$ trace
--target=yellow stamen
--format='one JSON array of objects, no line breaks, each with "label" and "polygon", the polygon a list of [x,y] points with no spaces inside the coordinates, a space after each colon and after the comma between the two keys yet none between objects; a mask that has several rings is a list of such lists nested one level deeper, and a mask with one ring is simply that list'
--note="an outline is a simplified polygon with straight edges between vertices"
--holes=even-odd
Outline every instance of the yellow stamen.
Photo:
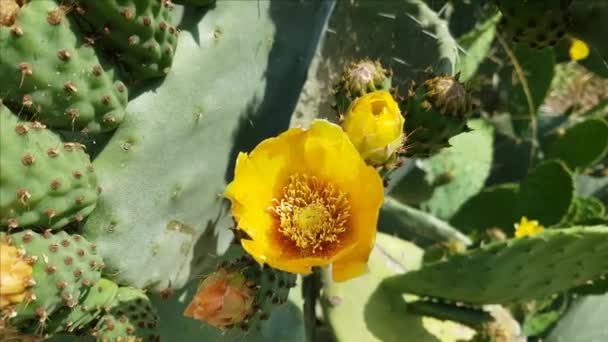
[{"label": "yellow stamen", "polygon": [[323,249],[323,244],[339,242],[339,235],[347,230],[346,226],[350,215],[350,205],[346,195],[332,184],[322,181],[315,177],[301,174],[295,174],[289,177],[289,183],[284,187],[282,198],[273,200],[271,210],[279,221],[279,232],[293,241],[298,248],[310,251],[314,254],[318,251]]}]

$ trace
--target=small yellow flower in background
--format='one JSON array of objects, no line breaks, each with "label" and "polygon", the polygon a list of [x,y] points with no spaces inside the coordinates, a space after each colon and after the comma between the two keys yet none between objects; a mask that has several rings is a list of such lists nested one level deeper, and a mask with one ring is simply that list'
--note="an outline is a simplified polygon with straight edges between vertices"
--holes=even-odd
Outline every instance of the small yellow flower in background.
[{"label": "small yellow flower in background", "polygon": [[17,248],[9,244],[5,237],[0,237],[0,309],[4,308],[10,305],[20,303],[25,300],[27,293],[27,289],[32,278],[33,269],[31,265],[25,261],[23,257]]},{"label": "small yellow flower in background", "polygon": [[590,50],[588,46],[584,41],[577,39],[573,39],[569,50],[569,53],[571,60],[576,61],[582,60],[587,58],[589,54]]},{"label": "small yellow flower in background", "polygon": [[245,276],[238,272],[219,269],[203,280],[199,287],[197,292],[185,311],[183,315],[208,323],[208,324],[221,329],[243,321],[252,313],[254,297],[253,291],[247,286]]},{"label": "small yellow flower in background", "polygon": [[366,165],[359,153],[339,126],[322,120],[315,120],[308,130],[293,128],[274,138],[269,138],[262,142],[249,154],[240,153],[236,163],[234,180],[228,185],[224,195],[232,202],[232,213],[239,228],[251,238],[241,240],[243,248],[261,264],[267,264],[277,269],[293,273],[310,274],[313,267],[332,265],[332,276],[335,281],[343,281],[363,274],[367,268],[367,261],[375,239],[377,221],[380,207],[383,201],[383,189],[382,180],[373,167]]},{"label": "small yellow flower in background", "polygon": [[543,232],[546,229],[536,220],[529,220],[524,215],[519,222],[514,224],[515,230],[515,238],[519,238],[527,236],[533,236]]},{"label": "small yellow flower in background", "polygon": [[382,165],[402,146],[404,137],[403,134],[404,119],[397,103],[388,91],[375,91],[358,98],[354,101],[345,116],[342,126],[346,133],[362,156],[367,162],[373,165]]}]

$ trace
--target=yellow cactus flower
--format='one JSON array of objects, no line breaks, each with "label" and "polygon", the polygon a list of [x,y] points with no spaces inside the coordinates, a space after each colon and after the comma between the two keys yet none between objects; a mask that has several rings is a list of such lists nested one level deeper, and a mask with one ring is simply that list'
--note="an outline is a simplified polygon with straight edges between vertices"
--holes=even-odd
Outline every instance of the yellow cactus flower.
[{"label": "yellow cactus flower", "polygon": [[543,232],[545,230],[544,226],[540,225],[537,220],[529,220],[524,215],[519,222],[514,224],[515,230],[515,238],[519,238],[527,236],[533,236]]},{"label": "yellow cactus flower", "polygon": [[404,119],[397,103],[388,91],[376,91],[365,95],[355,100],[352,104],[345,116],[342,126],[349,137],[366,162],[373,165],[382,165],[401,147],[404,139],[403,133]]},{"label": "yellow cactus flower", "polygon": [[0,309],[4,308],[10,305],[23,302],[27,296],[27,289],[32,278],[33,268],[24,258],[17,248],[9,244],[5,237],[0,237]]},{"label": "yellow cactus flower", "polygon": [[250,154],[240,153],[236,162],[234,180],[228,185],[224,195],[232,202],[232,213],[239,229],[245,232],[249,238],[241,240],[242,246],[258,262],[287,272],[309,274],[312,267],[332,266],[333,280],[343,281],[360,275],[366,271],[367,260],[374,242],[379,209],[383,201],[383,187],[381,178],[374,169],[366,164],[346,135],[338,126],[323,120],[315,120],[308,130],[292,128],[276,137],[264,140]]},{"label": "yellow cactus flower", "polygon": [[571,60],[576,61],[582,60],[587,58],[589,54],[590,50],[588,46],[584,41],[577,39],[573,39],[569,50],[569,53]]}]

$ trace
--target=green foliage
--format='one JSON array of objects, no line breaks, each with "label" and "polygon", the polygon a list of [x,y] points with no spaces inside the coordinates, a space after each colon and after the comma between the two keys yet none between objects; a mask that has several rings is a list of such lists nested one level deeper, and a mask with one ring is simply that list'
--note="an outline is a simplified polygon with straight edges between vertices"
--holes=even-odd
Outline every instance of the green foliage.
[{"label": "green foliage", "polygon": [[52,127],[67,130],[83,130],[89,132],[109,131],[115,129],[124,118],[127,99],[127,90],[124,84],[117,79],[112,69],[105,66],[90,45],[82,44],[83,36],[78,31],[75,24],[67,14],[67,7],[59,6],[55,1],[28,1],[19,12],[14,26],[10,27],[0,25],[0,81],[3,85],[0,96],[16,112],[25,112],[43,123]]},{"label": "green foliage", "polygon": [[460,74],[459,79],[463,82],[469,81],[476,73],[480,65],[485,59],[494,41],[496,33],[496,26],[500,18],[500,14],[496,14],[481,24],[473,30],[462,36],[458,40],[458,44],[466,51],[461,53],[458,63],[457,68]]},{"label": "green foliage", "polygon": [[474,231],[481,231],[488,228],[498,227],[510,234],[513,230],[513,225],[523,216],[539,221],[543,226],[550,226],[560,223],[569,212],[574,195],[574,183],[572,174],[562,163],[555,161],[549,161],[538,166],[519,184],[505,184],[493,187],[487,188],[467,201],[453,217],[450,222],[456,227],[469,232]]},{"label": "green foliage", "polygon": [[[608,253],[608,231],[605,226],[595,226],[548,230],[536,236],[516,239],[490,244],[463,254],[453,256],[447,260],[428,265],[418,271],[392,277],[385,280],[382,285],[393,291],[439,297],[449,300],[474,304],[497,304],[539,298],[568,289],[599,277],[608,272],[608,268],[603,262]],[[559,255],[559,261],[555,261],[555,255]],[[467,277],[472,272],[476,277]]]},{"label": "green foliage", "polygon": [[571,169],[576,169],[583,170],[591,166],[602,159],[608,152],[608,123],[601,119],[588,119],[577,124],[566,130],[564,134],[557,139],[548,150],[547,157],[562,160]]}]

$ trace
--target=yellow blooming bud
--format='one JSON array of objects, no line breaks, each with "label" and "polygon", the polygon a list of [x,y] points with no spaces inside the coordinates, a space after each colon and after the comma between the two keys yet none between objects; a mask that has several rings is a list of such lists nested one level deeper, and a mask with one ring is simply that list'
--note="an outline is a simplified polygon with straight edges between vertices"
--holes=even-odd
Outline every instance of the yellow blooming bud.
[{"label": "yellow blooming bud", "polygon": [[590,51],[588,46],[584,41],[577,39],[573,39],[569,50],[569,53],[571,60],[576,61],[582,60],[587,58],[589,54]]},{"label": "yellow blooming bud", "polygon": [[514,223],[515,231],[515,238],[519,238],[527,236],[533,236],[543,232],[545,228],[536,220],[528,220],[525,216],[521,218],[519,223]]},{"label": "yellow blooming bud", "polygon": [[352,104],[345,116],[342,126],[350,139],[366,162],[372,165],[383,165],[401,147],[404,139],[403,128],[405,122],[398,105],[389,92],[385,91],[377,91],[365,95],[355,100]]},{"label": "yellow blooming bud", "polygon": [[26,299],[28,284],[32,277],[33,269],[31,265],[25,261],[23,257],[16,247],[12,246],[5,238],[0,237],[0,309],[4,308],[10,305],[21,303]]},{"label": "yellow blooming bud", "polygon": [[324,120],[316,120],[308,130],[292,128],[276,137],[263,140],[250,154],[240,153],[236,162],[234,180],[228,185],[224,194],[232,203],[231,210],[238,226],[248,237],[241,240],[242,247],[258,262],[286,272],[306,274],[311,273],[313,267],[331,266],[334,281],[341,281],[361,275],[367,268],[367,261],[374,243],[379,210],[383,200],[383,187],[381,178],[373,167],[366,165],[360,154],[340,127]]},{"label": "yellow blooming bud", "polygon": [[203,280],[197,292],[189,306],[185,310],[184,315],[207,323],[218,328],[223,328],[244,321],[252,311],[254,295],[252,290],[246,286],[246,277],[239,272],[232,271],[230,272],[224,269],[220,269]]}]

